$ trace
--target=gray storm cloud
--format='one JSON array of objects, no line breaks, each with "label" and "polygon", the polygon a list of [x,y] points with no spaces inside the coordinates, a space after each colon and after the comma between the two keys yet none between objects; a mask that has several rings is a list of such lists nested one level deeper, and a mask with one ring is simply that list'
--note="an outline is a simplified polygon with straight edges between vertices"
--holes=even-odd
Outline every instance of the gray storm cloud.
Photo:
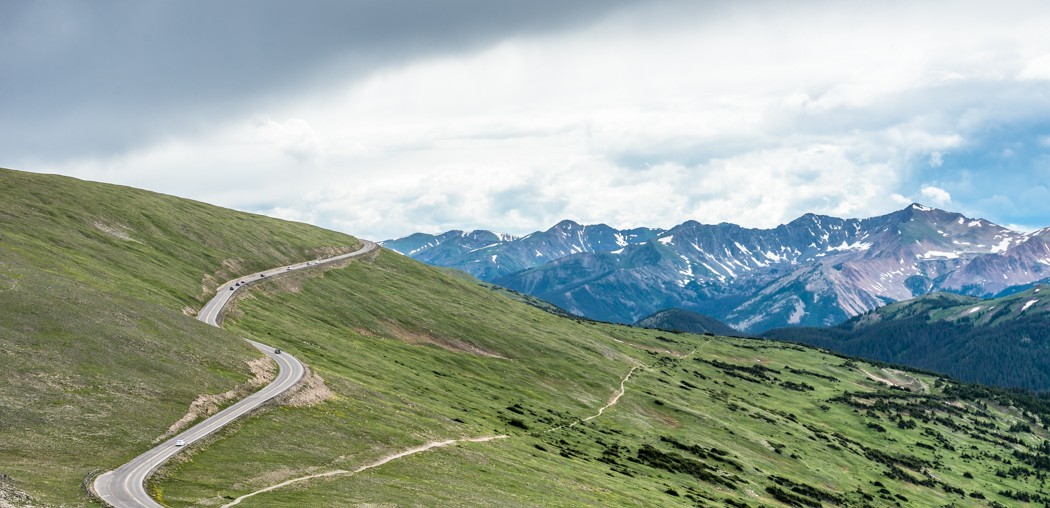
[{"label": "gray storm cloud", "polygon": [[325,86],[329,79],[343,80],[426,56],[477,47],[508,36],[559,30],[592,20],[633,1],[627,0],[496,2],[482,0],[426,1],[404,0],[355,0],[290,2],[270,0],[126,2],[30,1],[17,0],[0,3],[0,116],[0,151],[8,157],[22,153],[104,155],[125,150],[167,134],[200,131],[218,119],[228,118],[290,91]]}]

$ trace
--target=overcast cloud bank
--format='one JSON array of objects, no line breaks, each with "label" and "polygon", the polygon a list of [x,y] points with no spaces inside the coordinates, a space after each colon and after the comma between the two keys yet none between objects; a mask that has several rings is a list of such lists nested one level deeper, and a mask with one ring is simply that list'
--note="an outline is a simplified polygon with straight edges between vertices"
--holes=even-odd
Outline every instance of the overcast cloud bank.
[{"label": "overcast cloud bank", "polygon": [[1021,228],[1050,225],[1050,38],[1050,8],[1043,2],[888,2],[737,2],[726,6],[694,2],[538,3],[512,8],[488,2],[318,2],[294,9],[281,3],[9,3],[0,8],[0,68],[6,77],[0,92],[0,165],[131,185],[320,225],[379,240],[418,231],[483,228],[521,234],[548,227],[563,218],[614,225],[667,227],[690,219],[768,228],[810,211],[845,217],[879,215],[916,200]]}]

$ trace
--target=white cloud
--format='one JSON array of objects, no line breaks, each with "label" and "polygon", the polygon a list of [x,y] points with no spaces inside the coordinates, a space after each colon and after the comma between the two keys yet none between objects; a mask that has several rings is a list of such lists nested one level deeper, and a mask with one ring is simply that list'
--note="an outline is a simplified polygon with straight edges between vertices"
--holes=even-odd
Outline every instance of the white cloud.
[{"label": "white cloud", "polygon": [[[741,3],[715,9],[692,2],[649,3],[572,31],[506,38],[493,45],[405,62],[367,75],[339,80],[337,69],[326,74],[332,85],[260,102],[253,117],[228,118],[196,133],[133,149],[117,157],[66,162],[42,159],[18,165],[139,186],[318,224],[377,239],[423,230],[482,227],[523,234],[566,218],[624,226],[670,226],[688,219],[735,222],[748,226],[774,226],[809,211],[845,216],[875,215],[909,202],[917,182],[930,181],[923,172],[943,165],[943,153],[958,151],[989,124],[1034,112],[1042,96],[1003,76],[1030,76],[1050,50],[1050,15],[1040,2],[1018,3],[1011,10],[981,2],[965,3],[947,13],[938,5],[914,2],[765,4]],[[941,206],[953,199],[946,190],[926,184],[920,191],[924,199]]]},{"label": "white cloud", "polygon": [[942,206],[951,202],[951,196],[949,192],[941,188],[933,186],[927,185],[921,188],[921,195],[935,205]]},{"label": "white cloud", "polygon": [[307,121],[299,118],[290,118],[283,122],[277,122],[267,117],[261,116],[253,119],[250,126],[256,130],[257,134],[262,141],[269,143],[297,161],[304,162],[312,160],[320,155],[320,144],[316,133]]},{"label": "white cloud", "polygon": [[898,193],[890,193],[890,199],[895,203],[900,206],[905,206],[910,204],[915,201]]},{"label": "white cloud", "polygon": [[1027,62],[1022,71],[1018,74],[1018,79],[1025,80],[1050,80],[1050,54],[1044,54]]}]

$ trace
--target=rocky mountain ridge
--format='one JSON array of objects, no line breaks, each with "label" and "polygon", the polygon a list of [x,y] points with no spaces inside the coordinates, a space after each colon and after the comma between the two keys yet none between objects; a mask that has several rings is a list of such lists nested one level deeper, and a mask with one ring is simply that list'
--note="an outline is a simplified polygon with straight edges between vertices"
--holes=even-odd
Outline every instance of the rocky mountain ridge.
[{"label": "rocky mountain ridge", "polygon": [[480,231],[386,241],[383,245],[427,263],[460,268],[484,280],[547,300],[573,313],[596,319],[630,323],[659,310],[676,307],[709,315],[743,331],[754,332],[780,326],[829,326],[887,304],[938,291],[987,297],[1050,278],[1050,228],[1026,234],[981,219],[915,204],[890,214],[864,219],[844,219],[810,213],[772,229],[747,228],[727,223],[712,225],[689,221],[667,230],[643,228],[621,231],[605,225],[583,226],[565,220],[549,230],[517,238]]},{"label": "rocky mountain ridge", "polygon": [[429,264],[460,269],[486,281],[538,266],[573,254],[600,252],[618,252],[625,247],[645,242],[662,233],[662,229],[639,228],[627,230],[618,230],[604,224],[592,225],[582,225],[569,220],[563,220],[546,231],[534,233],[521,237],[482,230],[466,231],[454,230],[436,235],[418,233],[399,239],[379,242],[385,247]]}]

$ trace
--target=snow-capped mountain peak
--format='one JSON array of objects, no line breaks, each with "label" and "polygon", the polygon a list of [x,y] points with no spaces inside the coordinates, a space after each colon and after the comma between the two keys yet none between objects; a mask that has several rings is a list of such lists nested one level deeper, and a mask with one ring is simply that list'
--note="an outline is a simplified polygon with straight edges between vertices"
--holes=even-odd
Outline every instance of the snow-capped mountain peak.
[{"label": "snow-capped mountain peak", "polygon": [[1050,228],[1025,234],[986,221],[916,203],[883,216],[851,220],[809,213],[771,229],[747,228],[727,223],[712,225],[689,220],[666,231],[646,228],[618,230],[603,224],[583,225],[566,220],[545,231],[510,240],[487,232],[465,235],[411,236],[383,244],[426,262],[458,267],[482,278],[547,300],[588,317],[628,323],[663,308],[678,307],[713,316],[743,330],[754,331],[776,326],[832,324],[883,305],[938,290],[985,296],[1050,277]]}]

